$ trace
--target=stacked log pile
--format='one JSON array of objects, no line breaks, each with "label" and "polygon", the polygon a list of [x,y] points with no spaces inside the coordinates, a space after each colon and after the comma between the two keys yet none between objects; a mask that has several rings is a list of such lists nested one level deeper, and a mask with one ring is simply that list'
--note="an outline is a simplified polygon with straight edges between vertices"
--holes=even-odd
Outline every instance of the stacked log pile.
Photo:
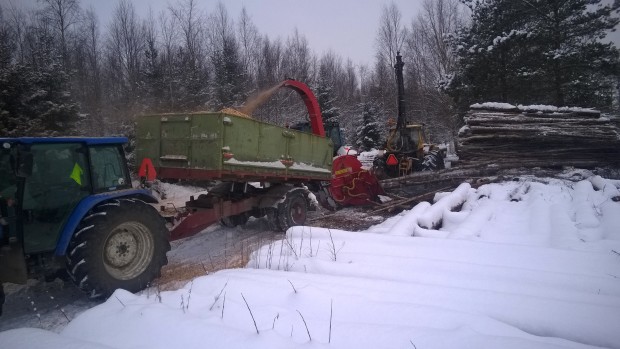
[{"label": "stacked log pile", "polygon": [[548,106],[516,106],[496,103],[474,104],[465,119],[466,124],[459,132],[459,158],[464,162],[470,164],[494,164],[503,168],[530,167],[552,167],[569,166],[590,168],[602,166],[620,166],[620,131],[616,120],[609,117],[603,117],[599,111],[580,108],[559,108]]}]

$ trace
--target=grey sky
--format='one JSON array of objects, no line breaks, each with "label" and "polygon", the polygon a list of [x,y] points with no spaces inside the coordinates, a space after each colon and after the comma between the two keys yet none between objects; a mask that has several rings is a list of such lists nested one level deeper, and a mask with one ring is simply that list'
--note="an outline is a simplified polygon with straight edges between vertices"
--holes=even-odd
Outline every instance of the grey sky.
[{"label": "grey sky", "polygon": [[[373,62],[375,47],[375,39],[382,7],[390,0],[315,0],[308,1],[293,0],[223,0],[222,3],[227,7],[230,17],[236,20],[244,6],[261,34],[266,34],[271,38],[281,37],[283,39],[292,34],[295,28],[308,39],[311,49],[320,54],[331,49],[345,58],[349,57],[356,63],[369,64]],[[98,15],[103,30],[106,26],[118,1],[114,0],[80,0],[81,7],[85,9],[92,6]],[[131,0],[141,17],[145,19],[150,6],[156,15],[161,11],[167,9],[169,3],[175,4],[178,0]],[[403,23],[408,26],[421,7],[422,0],[394,0],[403,15]],[[209,13],[216,7],[218,0],[197,0],[199,8]],[[0,0],[3,7],[10,3],[33,6],[38,0]]]},{"label": "grey sky", "polygon": [[[314,0],[310,1],[288,0],[222,0],[231,17],[236,20],[244,6],[261,33],[273,38],[280,37],[284,39],[296,29],[308,39],[310,46],[318,55],[330,49],[345,57],[349,57],[356,63],[370,64],[373,60],[375,37],[383,4],[390,1],[366,0]],[[176,3],[176,1],[164,0],[132,0],[140,14],[147,14],[149,5],[156,14],[168,7],[168,3]],[[117,1],[81,0],[85,7],[92,5],[100,16],[102,23],[106,23],[105,18],[109,18]],[[421,6],[421,0],[400,0],[394,1],[402,12],[404,22],[408,25]],[[199,7],[209,13],[216,7],[218,0],[198,0]]]},{"label": "grey sky", "polygon": [[[402,14],[403,24],[408,26],[420,10],[422,5],[422,0],[305,0],[223,0],[231,18],[236,20],[244,6],[261,34],[266,34],[271,38],[281,37],[283,39],[292,34],[295,28],[308,39],[310,47],[319,55],[331,49],[345,58],[351,58],[355,64],[373,64],[375,52],[375,40],[383,5],[395,2]],[[93,7],[98,16],[103,30],[108,23],[118,0],[79,0],[83,9]],[[176,3],[180,0],[131,0],[142,19],[146,17],[150,7],[156,15],[161,11],[167,9],[169,3]],[[197,0],[198,6],[208,14],[216,7],[218,0]],[[38,0],[0,0],[3,7],[11,3],[32,7]],[[618,47],[620,42],[620,32],[614,32],[611,37]]]}]

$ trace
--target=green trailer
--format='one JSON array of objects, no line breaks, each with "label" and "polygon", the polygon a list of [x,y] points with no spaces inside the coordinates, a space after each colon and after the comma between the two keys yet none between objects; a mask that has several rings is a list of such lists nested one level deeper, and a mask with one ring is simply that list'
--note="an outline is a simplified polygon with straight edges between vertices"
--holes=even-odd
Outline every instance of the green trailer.
[{"label": "green trailer", "polygon": [[218,221],[225,226],[232,227],[243,224],[251,217],[267,217],[273,230],[285,230],[291,226],[304,224],[309,210],[313,205],[311,191],[318,192],[332,179],[333,143],[330,138],[258,121],[251,118],[224,112],[200,112],[195,113],[146,115],[138,118],[136,154],[141,173],[152,165],[159,179],[178,180],[216,180],[220,182],[205,195],[189,198],[183,216],[170,233],[173,239],[189,236]]},{"label": "green trailer", "polygon": [[142,163],[143,159],[150,159],[160,179],[201,180],[217,180],[233,182],[255,182],[285,183],[316,181],[330,181],[332,174],[333,146],[332,139],[263,122],[246,117],[221,112],[201,113],[146,115],[139,118],[137,130],[138,144],[136,149],[138,164]]}]

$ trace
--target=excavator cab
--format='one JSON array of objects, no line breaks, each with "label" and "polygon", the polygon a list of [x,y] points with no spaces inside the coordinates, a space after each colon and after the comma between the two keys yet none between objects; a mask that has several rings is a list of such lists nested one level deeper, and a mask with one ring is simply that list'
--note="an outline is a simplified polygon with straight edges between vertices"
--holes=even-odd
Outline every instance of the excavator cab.
[{"label": "excavator cab", "polygon": [[390,130],[390,134],[386,143],[386,150],[389,152],[401,152],[419,158],[424,157],[424,150],[425,138],[423,125],[415,124],[407,124],[404,128],[398,129],[394,128]]}]

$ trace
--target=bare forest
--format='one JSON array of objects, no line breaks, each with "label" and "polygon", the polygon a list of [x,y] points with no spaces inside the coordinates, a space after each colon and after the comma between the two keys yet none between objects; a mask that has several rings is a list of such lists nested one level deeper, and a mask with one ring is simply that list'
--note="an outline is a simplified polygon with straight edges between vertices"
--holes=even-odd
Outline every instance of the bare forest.
[{"label": "bare forest", "polygon": [[[599,108],[605,112],[618,110],[619,55],[616,46],[600,41],[618,25],[620,2],[571,0],[560,6],[555,1],[539,0],[531,2],[458,0],[423,0],[417,16],[405,19],[395,3],[385,3],[377,16],[375,37],[364,38],[373,44],[376,59],[369,66],[357,64],[351,57],[344,57],[335,50],[317,54],[303,32],[296,30],[273,37],[263,34],[245,8],[238,13],[230,13],[222,1],[208,13],[200,7],[197,0],[172,0],[167,7],[141,15],[130,0],[118,0],[111,17],[104,21],[78,0],[37,0],[35,8],[25,9],[10,1],[0,9],[0,112],[0,137],[83,135],[91,136],[132,135],[135,117],[142,114],[172,112],[216,111],[226,107],[241,108],[248,101],[287,78],[297,79],[309,85],[317,96],[325,119],[337,120],[344,129],[348,142],[365,150],[383,144],[389,123],[397,114],[396,84],[393,66],[397,52],[401,52],[405,63],[405,85],[408,122],[425,123],[431,142],[446,141],[454,137],[470,104],[490,101],[517,104],[544,104]],[[281,90],[252,113],[255,118],[284,126],[305,119],[306,111],[295,92]]]},{"label": "bare forest", "polygon": [[[200,9],[196,0],[179,0],[157,13],[139,14],[129,0],[119,0],[109,21],[105,24],[92,9],[84,8],[79,0],[40,0],[34,9],[26,10],[15,5],[0,7],[0,65],[2,85],[6,86],[0,100],[2,136],[38,136],[85,135],[92,136],[131,135],[135,117],[141,113],[213,111],[228,107],[241,107],[248,99],[288,78],[294,78],[310,85],[319,99],[325,118],[338,120],[345,129],[349,143],[356,143],[356,131],[362,126],[364,105],[371,106],[371,115],[384,135],[388,119],[396,117],[396,92],[393,63],[397,51],[401,51],[405,60],[410,122],[426,122],[434,135],[445,138],[454,131],[454,115],[447,96],[437,89],[438,79],[452,68],[453,62],[443,35],[454,30],[461,24],[461,9],[456,0],[426,0],[422,11],[417,18],[403,18],[396,4],[385,5],[377,21],[377,35],[366,39],[375,43],[376,60],[373,66],[362,66],[332,50],[317,56],[303,32],[296,31],[269,38],[252,22],[252,14],[243,9],[240,13],[229,13],[222,2],[210,14]],[[253,117],[282,125],[305,119],[306,112],[302,102],[293,92],[280,90],[274,97],[255,111]]]}]

